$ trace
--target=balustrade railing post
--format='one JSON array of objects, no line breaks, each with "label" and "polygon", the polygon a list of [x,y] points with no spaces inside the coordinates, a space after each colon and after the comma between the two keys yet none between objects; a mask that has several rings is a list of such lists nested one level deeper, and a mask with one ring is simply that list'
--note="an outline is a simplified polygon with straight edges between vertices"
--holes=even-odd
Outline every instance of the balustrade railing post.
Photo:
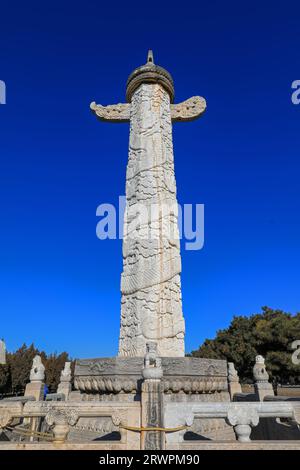
[{"label": "balustrade railing post", "polygon": [[[153,342],[149,342],[147,345],[147,350],[144,361],[144,366],[142,373],[144,380],[142,384],[141,397],[141,419],[142,427],[147,428],[163,428],[163,384],[161,380],[163,376],[163,371],[161,365],[161,359],[157,355],[157,344]],[[163,431],[148,430],[141,432],[141,449],[150,450],[157,450],[165,448],[165,436]]]}]

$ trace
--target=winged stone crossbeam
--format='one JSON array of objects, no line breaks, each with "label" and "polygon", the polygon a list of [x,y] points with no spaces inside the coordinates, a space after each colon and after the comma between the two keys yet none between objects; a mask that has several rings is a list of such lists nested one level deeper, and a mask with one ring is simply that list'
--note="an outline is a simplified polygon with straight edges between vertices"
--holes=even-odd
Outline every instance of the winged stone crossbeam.
[{"label": "winged stone crossbeam", "polygon": [[91,109],[101,121],[116,122],[128,122],[130,119],[130,103],[121,103],[113,105],[104,106],[97,104],[93,101],[90,105]]},{"label": "winged stone crossbeam", "polygon": [[204,112],[206,108],[206,102],[204,98],[199,96],[194,96],[180,103],[176,104],[171,104],[171,118],[173,122],[180,121],[191,121],[201,116]]},{"label": "winged stone crossbeam", "polygon": [[[206,108],[206,103],[205,99],[199,96],[194,96],[180,103],[170,105],[171,111],[171,118],[173,122],[180,121],[191,121],[201,116],[204,112]],[[104,106],[93,102],[89,105],[91,109],[101,121],[116,122],[116,123],[129,122],[130,120],[130,113],[131,103],[120,103],[113,105]]]}]

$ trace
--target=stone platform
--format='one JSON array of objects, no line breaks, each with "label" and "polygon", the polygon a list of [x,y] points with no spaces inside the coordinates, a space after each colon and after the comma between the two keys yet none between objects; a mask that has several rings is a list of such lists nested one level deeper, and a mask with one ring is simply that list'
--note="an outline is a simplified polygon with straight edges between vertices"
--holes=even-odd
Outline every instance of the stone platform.
[{"label": "stone platform", "polygon": [[[123,402],[140,404],[141,413],[144,407],[142,385],[144,380],[142,372],[144,368],[145,357],[114,357],[77,360],[75,365],[74,382],[75,390],[74,399],[78,400],[78,391],[81,401]],[[228,389],[228,378],[227,361],[221,360],[206,359],[194,357],[160,357],[162,372],[159,388],[163,396],[163,403],[178,402],[182,403],[213,402],[230,402],[230,397]],[[200,421],[196,419],[189,433],[196,437],[200,435],[207,439],[216,439],[221,438],[234,439],[234,434],[231,428],[226,424],[224,419],[205,419]],[[81,439],[91,440],[117,430],[110,424],[104,423],[102,419],[92,419],[81,418],[70,435],[71,440],[80,438]],[[156,397],[152,406],[158,406],[159,401]],[[86,430],[92,430],[92,436],[88,435]],[[159,415],[158,410],[155,414]]]},{"label": "stone platform", "polygon": [[[76,360],[74,385],[76,389],[85,394],[105,394],[134,393],[139,394],[141,389],[143,364],[144,362],[144,357],[131,357],[127,358],[119,357],[107,358],[85,359]],[[209,394],[217,392],[228,392],[227,369],[227,362],[224,360],[216,360],[191,357],[176,358],[162,357],[163,380],[162,378],[163,389],[165,393],[177,393],[182,392],[186,394]]]},{"label": "stone platform", "polygon": [[[244,450],[250,451],[267,450],[267,451],[274,450],[295,450],[300,451],[300,441],[262,441],[242,442],[218,441],[197,441],[193,443],[189,442],[183,443],[180,445],[167,447],[167,450],[179,450],[184,451],[195,450],[193,451],[210,450],[214,451],[219,450],[226,450],[231,451],[235,450],[239,451]],[[105,443],[95,442],[65,442],[56,446],[51,442],[29,442],[23,443],[7,442],[1,444],[1,450],[27,450],[31,451],[36,450],[40,451],[45,450],[49,451],[54,450],[68,451],[93,450],[93,451],[124,450],[124,446],[117,442]]]}]

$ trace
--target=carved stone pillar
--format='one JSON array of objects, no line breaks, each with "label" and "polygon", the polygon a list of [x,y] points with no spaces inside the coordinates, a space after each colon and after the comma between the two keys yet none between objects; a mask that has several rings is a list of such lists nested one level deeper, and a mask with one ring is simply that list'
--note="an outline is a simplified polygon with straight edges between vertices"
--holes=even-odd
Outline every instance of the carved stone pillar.
[{"label": "carved stone pillar", "polygon": [[170,101],[167,91],[159,84],[142,83],[134,93],[131,101],[130,144],[126,184],[126,208],[124,226],[123,253],[123,270],[121,284],[122,296],[119,356],[142,356],[147,342],[152,340],[158,343],[159,356],[184,356],[184,335],[185,329],[181,303],[181,289],[180,280],[181,264],[177,218],[176,188],[174,171]]},{"label": "carved stone pillar", "polygon": [[6,363],[6,346],[4,340],[0,340],[0,365],[5,365]]},{"label": "carved stone pillar", "polygon": [[39,401],[44,399],[44,393],[45,385],[44,381],[45,375],[45,367],[43,366],[40,355],[36,355],[33,360],[33,362],[30,374],[30,382],[26,386],[24,395],[25,397],[32,396],[38,401]]},{"label": "carved stone pillar", "polygon": [[[145,356],[145,365],[142,374],[144,379],[141,390],[142,426],[144,428],[158,428],[163,427],[163,385],[161,380],[163,376],[160,358],[156,357],[157,351],[157,344],[152,342],[147,344],[147,352]],[[157,450],[165,448],[165,437],[163,431],[149,430],[141,432],[141,449],[148,450]]]},{"label": "carved stone pillar", "polygon": [[255,393],[258,401],[264,401],[265,396],[274,396],[274,392],[273,387],[271,383],[269,383],[269,375],[266,369],[265,363],[265,359],[260,355],[256,356],[256,360],[255,364],[253,368],[253,373],[255,384],[254,382]]},{"label": "carved stone pillar", "polygon": [[[45,375],[45,368],[43,364],[39,355],[35,355],[30,373],[30,382],[26,386],[24,396],[27,397],[34,397],[36,401],[40,401],[44,400],[45,382],[44,383]],[[26,424],[30,423],[30,428],[32,432],[39,430],[40,422],[41,422],[40,418],[24,418],[23,423]],[[34,440],[33,435],[30,439],[30,442]]]},{"label": "carved stone pillar", "polygon": [[71,391],[71,362],[66,362],[64,368],[61,373],[60,378],[60,382],[58,386],[57,393],[60,393],[64,395],[66,401],[67,400]]},{"label": "carved stone pillar", "polygon": [[[13,419],[13,417],[10,411],[3,408],[1,408],[0,411],[0,431],[11,423]],[[1,431],[0,433],[1,435]]]},{"label": "carved stone pillar", "polygon": [[194,120],[202,114],[207,106],[203,98],[195,96],[181,103],[173,104],[174,96],[174,82],[168,71],[154,63],[152,51],[149,51],[147,63],[135,69],[130,75],[127,81],[126,94],[127,103],[104,106],[91,103],[91,108],[101,121],[118,122],[130,122],[129,154],[126,178],[126,207],[124,223],[123,252],[123,271],[121,279],[121,319],[119,343],[119,357],[143,357],[146,343],[150,341],[157,342],[159,356],[164,357],[185,357],[184,345],[185,325],[182,310],[180,273],[181,265],[179,234],[177,221],[178,213],[174,167],[172,132],[172,122]]},{"label": "carved stone pillar", "polygon": [[234,365],[234,363],[230,362],[228,362],[228,386],[231,400],[233,400],[234,395],[242,392],[241,386],[239,381],[239,377]]}]

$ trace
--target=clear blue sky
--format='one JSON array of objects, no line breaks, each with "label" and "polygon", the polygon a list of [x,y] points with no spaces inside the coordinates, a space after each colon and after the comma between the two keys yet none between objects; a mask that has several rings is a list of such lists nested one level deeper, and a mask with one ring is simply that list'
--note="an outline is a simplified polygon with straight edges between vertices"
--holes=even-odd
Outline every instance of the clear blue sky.
[{"label": "clear blue sky", "polygon": [[119,283],[122,266],[121,241],[101,241],[96,238],[96,207],[103,202],[116,203],[120,194],[124,194],[129,129],[127,124],[114,125],[97,122],[89,110],[90,101],[106,104],[124,101],[126,79],[133,68],[144,63],[148,49],[153,48],[156,62],[169,70],[175,81],[176,102],[197,94],[207,98],[207,113],[198,121],[174,125],[175,163],[179,202],[205,204],[205,248],[200,251],[182,251],[183,270],[182,275],[183,306],[186,323],[186,350],[195,349],[207,337],[214,337],[217,330],[228,325],[233,315],[250,315],[265,305],[293,312],[300,311],[299,281],[300,251],[300,154],[300,106],[291,104],[291,82],[300,78],[300,53],[299,2],[233,1],[140,2],[53,1],[4,2],[1,6],[0,78],[7,84],[7,105],[0,105],[0,193],[1,215],[0,248],[0,336],[5,338],[9,351],[24,343],[33,343],[49,352],[66,350],[74,357],[110,356],[117,353],[120,307]]}]

